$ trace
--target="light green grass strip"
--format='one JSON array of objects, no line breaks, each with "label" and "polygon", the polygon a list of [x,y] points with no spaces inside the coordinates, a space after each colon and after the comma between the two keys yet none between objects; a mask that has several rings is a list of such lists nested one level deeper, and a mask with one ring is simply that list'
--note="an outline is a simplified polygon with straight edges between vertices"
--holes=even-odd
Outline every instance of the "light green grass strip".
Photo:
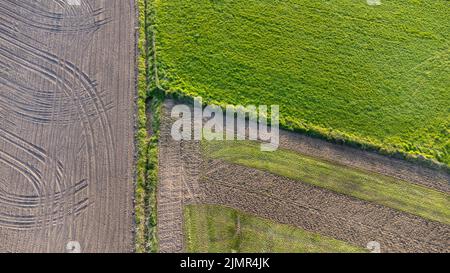
[{"label": "light green grass strip", "polygon": [[320,187],[368,201],[420,216],[427,219],[450,224],[450,199],[448,194],[401,180],[379,174],[371,173],[323,161],[296,153],[284,150],[279,150],[273,153],[261,152],[259,144],[248,142],[208,142],[204,141],[203,146],[207,156],[258,169]]},{"label": "light green grass strip", "polygon": [[225,253],[223,252],[258,253],[264,252],[275,253],[311,253],[364,252],[365,250],[361,248],[353,246],[348,243],[310,232],[291,226],[278,223],[240,212],[230,208],[220,206],[200,205],[190,205],[185,208],[185,223],[187,243],[187,248],[189,252],[194,252]]}]

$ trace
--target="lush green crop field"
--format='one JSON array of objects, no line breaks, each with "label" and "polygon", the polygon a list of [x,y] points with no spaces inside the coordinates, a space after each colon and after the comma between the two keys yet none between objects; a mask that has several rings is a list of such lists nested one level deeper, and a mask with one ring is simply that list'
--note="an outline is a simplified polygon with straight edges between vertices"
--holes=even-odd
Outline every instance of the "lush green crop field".
[{"label": "lush green crop field", "polygon": [[337,192],[413,214],[432,220],[441,222],[450,225],[450,196],[446,193],[437,191],[429,188],[379,174],[371,173],[323,161],[296,153],[284,150],[280,150],[271,153],[261,152],[259,143],[236,141],[232,142],[216,141],[205,141],[202,146],[206,156],[262,170]]},{"label": "lush green crop field", "polygon": [[368,6],[365,0],[194,0],[155,0],[157,37],[157,52],[161,84],[166,90],[193,96],[201,96],[207,101],[222,104],[280,104],[282,124],[286,127],[362,144],[389,152],[399,151],[411,155],[421,155],[450,164],[450,3],[446,0],[384,0],[380,6]]},{"label": "lush green crop field", "polygon": [[256,253],[266,252],[273,253],[308,253],[365,252],[365,250],[357,247],[352,246],[347,243],[296,228],[291,226],[279,224],[274,222],[246,214],[227,207],[203,205],[190,205],[185,208],[185,223],[187,248],[188,252],[213,253],[225,253],[229,252]]}]

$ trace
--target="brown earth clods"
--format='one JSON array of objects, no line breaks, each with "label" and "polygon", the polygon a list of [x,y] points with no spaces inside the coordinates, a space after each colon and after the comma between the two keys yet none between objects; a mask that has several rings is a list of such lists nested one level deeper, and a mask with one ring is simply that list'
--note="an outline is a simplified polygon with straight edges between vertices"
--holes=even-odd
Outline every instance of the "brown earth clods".
[{"label": "brown earth clods", "polygon": [[[158,235],[161,252],[181,252],[185,250],[183,230],[183,207],[187,204],[214,204],[227,206],[282,223],[296,226],[300,228],[336,238],[365,248],[370,241],[380,242],[382,252],[448,252],[448,241],[450,237],[450,227],[444,224],[427,220],[420,217],[368,202],[258,170],[224,162],[220,160],[210,160],[202,158],[200,144],[194,141],[174,141],[170,134],[174,119],[170,117],[170,112],[175,102],[169,99],[163,107],[161,124],[160,155],[160,178],[158,188]],[[328,143],[324,141],[286,132],[281,132],[281,147],[341,164],[388,175],[449,192],[448,184],[449,178],[447,173],[437,170],[433,170],[410,163],[347,147]]]},{"label": "brown earth clods", "polygon": [[164,105],[162,111],[160,132],[159,155],[159,175],[157,191],[157,234],[160,252],[174,253],[175,252],[183,252],[184,248],[183,215],[183,208],[186,204],[198,202],[201,192],[198,186],[198,179],[200,176],[202,168],[202,162],[199,142],[181,142],[173,140],[171,136],[171,127],[173,119],[170,116],[170,109],[174,106],[173,101],[168,100]]},{"label": "brown earth clods", "polygon": [[81,6],[68,5],[68,1],[1,0],[0,5],[0,222],[0,252],[66,252],[69,241],[79,242],[82,252],[133,252],[133,188],[135,84],[135,44],[136,8],[133,0],[81,0]]}]

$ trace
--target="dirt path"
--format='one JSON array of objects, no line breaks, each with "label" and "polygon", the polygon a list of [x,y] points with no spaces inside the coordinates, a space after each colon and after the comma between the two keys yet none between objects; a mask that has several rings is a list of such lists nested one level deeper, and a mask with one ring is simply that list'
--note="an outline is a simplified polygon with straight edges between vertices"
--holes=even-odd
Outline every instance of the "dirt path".
[{"label": "dirt path", "polygon": [[183,223],[183,207],[187,204],[197,202],[199,198],[198,178],[202,168],[198,142],[182,142],[174,141],[171,136],[171,126],[174,120],[170,116],[170,111],[173,106],[173,101],[168,100],[162,108],[161,126],[160,130],[159,161],[159,180],[157,194],[157,210],[158,220],[157,234],[160,252],[183,252],[184,248]]},{"label": "dirt path", "polygon": [[[168,116],[175,102],[168,100],[163,108],[162,121],[160,163],[160,177],[158,193],[158,234],[161,251],[168,252],[184,250],[183,233],[183,206],[188,203],[218,204],[231,207],[269,219],[326,235],[364,247],[371,241],[379,241],[383,252],[448,252],[447,242],[450,235],[450,227],[444,224],[426,220],[413,215],[302,183],[261,171],[216,160],[204,160],[201,156],[198,142],[178,142],[171,140],[170,131],[173,120]],[[449,178],[447,173],[429,169],[406,162],[326,142],[287,132],[281,132],[281,144],[283,148],[365,170],[381,173],[449,192],[448,184]]]},{"label": "dirt path", "polygon": [[79,241],[82,252],[128,252],[133,250],[133,179],[135,70],[134,66],[135,44],[135,12],[134,1],[110,0],[81,1],[81,6],[69,6],[66,1],[3,0],[0,4],[0,121],[0,252],[65,252],[68,241]]}]

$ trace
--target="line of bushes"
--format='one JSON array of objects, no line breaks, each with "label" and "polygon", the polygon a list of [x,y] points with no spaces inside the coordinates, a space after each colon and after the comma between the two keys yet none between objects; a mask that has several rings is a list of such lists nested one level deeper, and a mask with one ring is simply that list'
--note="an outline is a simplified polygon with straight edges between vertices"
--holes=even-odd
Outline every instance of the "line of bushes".
[{"label": "line of bushes", "polygon": [[137,0],[139,16],[137,71],[138,75],[137,86],[137,113],[136,148],[137,152],[136,169],[135,210],[135,222],[136,226],[135,237],[135,246],[136,252],[141,253],[158,252],[158,247],[156,233],[157,214],[156,205],[156,192],[158,177],[158,148],[160,111],[161,105],[164,100],[164,94],[157,86],[157,73],[155,70],[154,36],[152,23],[154,16],[154,10],[152,7],[152,1],[146,0]]},{"label": "line of bushes", "polygon": [[[413,153],[405,150],[400,147],[393,147],[370,140],[362,139],[352,135],[331,129],[323,128],[319,126],[287,120],[282,117],[280,119],[280,128],[293,132],[300,133],[312,137],[325,140],[332,143],[357,148],[363,150],[377,153],[381,155],[388,156],[418,164],[434,169],[450,172],[450,166],[434,159],[418,153]],[[189,103],[193,103],[193,97],[188,94],[184,93],[182,89],[173,89],[169,86],[165,86],[167,96],[182,102]],[[203,101],[204,106],[211,104],[219,105],[223,110],[226,110],[226,104],[215,101],[207,101]]]},{"label": "line of bushes", "polygon": [[146,159],[147,133],[146,124],[147,122],[145,100],[146,102],[147,84],[146,61],[146,53],[145,18],[145,0],[138,0],[138,22],[139,26],[137,44],[138,55],[137,60],[137,102],[136,155],[136,174],[135,197],[135,223],[136,227],[135,234],[135,250],[140,253],[145,252],[145,223],[146,219],[145,210],[145,185],[146,181],[145,177],[146,171]]},{"label": "line of bushes", "polygon": [[[164,65],[157,63],[155,35],[156,37],[154,0],[138,0],[139,10],[139,48],[140,54],[138,64],[139,75],[138,80],[138,122],[137,145],[138,152],[136,198],[136,252],[157,252],[156,227],[157,222],[156,205],[156,191],[158,176],[158,145],[160,108],[166,96],[184,102],[192,102],[193,98],[180,88],[176,88],[171,84],[171,80],[166,78]],[[361,138],[335,130],[324,128],[310,124],[302,123],[281,118],[281,127],[287,130],[326,140],[333,143],[345,145],[421,164],[432,168],[445,170],[450,173],[450,167],[433,159],[417,153],[411,153],[399,147],[391,147],[373,140]],[[212,101],[204,100],[204,104],[216,103],[225,109],[226,105]],[[149,123],[146,114],[152,117]],[[159,77],[161,80],[161,88]]]}]

